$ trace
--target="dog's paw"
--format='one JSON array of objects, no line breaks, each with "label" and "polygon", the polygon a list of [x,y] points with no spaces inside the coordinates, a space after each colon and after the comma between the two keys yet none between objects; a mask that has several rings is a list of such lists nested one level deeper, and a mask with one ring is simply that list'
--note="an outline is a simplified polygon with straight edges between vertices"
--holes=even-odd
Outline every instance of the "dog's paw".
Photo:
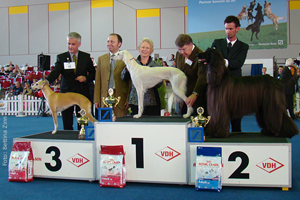
[{"label": "dog's paw", "polygon": [[55,130],[51,132],[53,133],[51,134],[54,134],[58,131]]},{"label": "dog's paw", "polygon": [[134,118],[140,118],[142,116],[138,114],[137,114],[132,117]]}]

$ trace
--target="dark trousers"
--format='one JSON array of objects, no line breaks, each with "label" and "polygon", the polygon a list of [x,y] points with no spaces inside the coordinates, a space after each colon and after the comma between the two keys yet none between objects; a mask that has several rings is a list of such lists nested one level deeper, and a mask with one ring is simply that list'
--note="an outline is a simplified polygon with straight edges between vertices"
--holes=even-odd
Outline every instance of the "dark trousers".
[{"label": "dark trousers", "polygon": [[[74,130],[73,127],[73,118],[74,106],[71,106],[71,107],[63,111],[62,112],[62,118],[63,122],[64,130]],[[79,106],[75,106],[76,108],[76,116],[78,117],[82,116],[78,113],[80,111],[80,107]],[[81,127],[80,127],[78,123],[77,124],[77,128],[79,131]]]},{"label": "dark trousers", "polygon": [[241,122],[242,118],[236,118],[238,119],[233,119],[231,120],[231,124],[232,132],[242,132],[241,129]]},{"label": "dark trousers", "polygon": [[[143,116],[144,115],[159,116],[160,116],[161,112],[160,106],[144,106]],[[132,113],[132,115],[138,114],[138,107],[139,106],[130,104],[131,109]]]},{"label": "dark trousers", "polygon": [[294,121],[295,117],[294,113],[293,100],[293,95],[289,95],[287,94],[285,95],[286,99],[286,107],[288,110],[290,114],[290,116]]}]

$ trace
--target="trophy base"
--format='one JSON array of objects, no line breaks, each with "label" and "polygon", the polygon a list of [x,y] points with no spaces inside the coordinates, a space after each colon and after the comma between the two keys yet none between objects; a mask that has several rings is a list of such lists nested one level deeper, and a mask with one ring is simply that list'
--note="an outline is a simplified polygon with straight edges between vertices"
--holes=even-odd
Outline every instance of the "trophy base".
[{"label": "trophy base", "polygon": [[81,140],[85,140],[85,134],[80,133],[78,136],[78,139]]}]

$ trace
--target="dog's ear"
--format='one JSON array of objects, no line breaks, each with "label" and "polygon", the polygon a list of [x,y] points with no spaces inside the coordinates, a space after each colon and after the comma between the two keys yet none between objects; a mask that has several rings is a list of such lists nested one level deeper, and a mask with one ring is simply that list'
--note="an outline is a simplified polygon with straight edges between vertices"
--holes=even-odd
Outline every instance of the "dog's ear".
[{"label": "dog's ear", "polygon": [[49,85],[48,81],[44,80],[41,80],[41,83],[44,85]]}]

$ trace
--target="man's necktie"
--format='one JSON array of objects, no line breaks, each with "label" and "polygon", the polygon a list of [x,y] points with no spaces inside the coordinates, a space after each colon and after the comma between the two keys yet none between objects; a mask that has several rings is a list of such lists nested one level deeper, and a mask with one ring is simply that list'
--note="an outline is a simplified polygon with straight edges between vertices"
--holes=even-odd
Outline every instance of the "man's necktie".
[{"label": "man's necktie", "polygon": [[75,62],[75,66],[74,73],[76,74],[77,60],[76,56],[77,55],[73,54],[73,62]]},{"label": "man's necktie", "polygon": [[111,56],[111,61],[110,72],[109,85],[108,90],[110,88],[114,88],[115,87],[114,84],[114,74],[115,60],[113,60],[114,55]]},{"label": "man's necktie", "polygon": [[228,52],[231,50],[232,44],[230,41],[228,44]]}]

